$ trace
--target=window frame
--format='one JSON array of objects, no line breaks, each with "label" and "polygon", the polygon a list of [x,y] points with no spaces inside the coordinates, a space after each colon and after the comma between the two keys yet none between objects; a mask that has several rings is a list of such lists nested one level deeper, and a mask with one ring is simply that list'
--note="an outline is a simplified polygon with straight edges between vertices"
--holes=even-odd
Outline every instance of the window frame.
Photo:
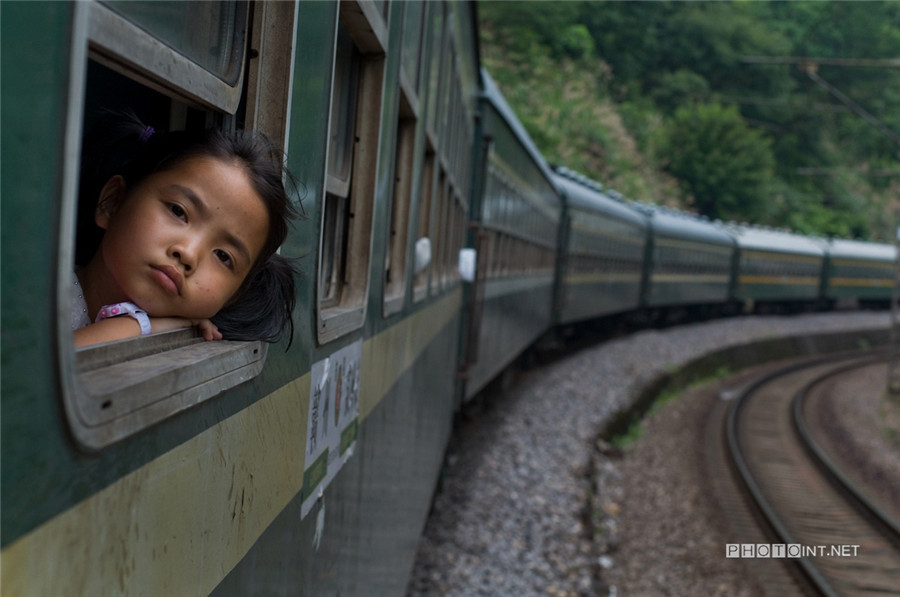
[{"label": "window frame", "polygon": [[414,176],[417,134],[419,121],[415,99],[408,97],[408,91],[402,83],[398,87],[399,100],[397,123],[397,132],[394,171],[394,186],[388,223],[385,259],[383,316],[387,317],[402,310],[406,294],[406,281],[408,269],[407,255]]},{"label": "window frame", "polygon": [[[423,238],[433,239],[431,228],[434,219],[432,211],[436,186],[435,171],[438,167],[437,153],[426,138],[426,147],[422,174],[419,184],[420,191],[419,196],[417,229],[417,240]],[[419,272],[414,272],[413,279],[413,302],[417,303],[427,298],[429,291],[429,280],[434,260],[434,251],[436,247],[432,244],[432,260]]]},{"label": "window frame", "polygon": [[[351,39],[360,58],[356,105],[355,134],[348,193],[340,222],[327,221],[326,208],[321,211],[318,257],[319,272],[326,271],[324,260],[326,252],[332,255],[331,269],[340,272],[335,293],[327,297],[322,294],[324,285],[320,274],[316,276],[316,336],[319,344],[324,345],[364,326],[370,286],[370,263],[378,158],[382,127],[383,90],[385,78],[387,23],[372,1],[350,0],[341,3],[334,37],[336,54],[339,28],[344,29]],[[339,222],[343,227],[345,238],[331,248],[326,247],[325,228]],[[333,119],[335,102],[332,95],[329,130]],[[335,254],[333,248],[340,248],[340,254]],[[335,90],[332,76],[332,94]],[[329,140],[328,155],[332,148]]]},{"label": "window frame", "polygon": [[[245,66],[251,44],[290,45],[296,16],[293,4],[279,3],[279,7],[257,2],[253,22],[262,23],[256,34],[246,30],[242,35],[241,73],[237,85],[237,105],[233,90],[219,89],[217,97],[209,97],[207,82],[195,80],[181,88],[180,79],[156,79],[160,56],[154,48],[161,42],[99,3],[76,3],[74,10],[69,95],[64,142],[66,157],[61,191],[56,270],[56,341],[63,407],[74,443],[84,452],[96,452],[128,438],[257,376],[263,370],[268,346],[265,342],[204,342],[196,330],[190,329],[125,339],[75,350],[70,320],[70,304],[75,275],[73,270],[84,101],[88,60],[92,60],[186,105],[194,104],[220,113],[237,109],[243,89]],[[247,127],[266,131],[275,143],[284,141],[291,57],[269,66],[262,58],[252,65],[251,72],[264,77],[280,71],[279,83],[247,92],[262,110],[253,109],[253,119],[248,115]],[[115,54],[115,44],[107,43],[108,25],[121,20],[134,48],[148,47],[148,65],[141,66],[136,53]],[[166,47],[179,72],[190,72],[195,63]],[[227,114],[224,118],[226,128],[234,122]]]},{"label": "window frame", "polygon": [[[91,57],[98,62],[166,95],[175,95],[188,98],[193,102],[203,106],[234,114],[239,106],[243,88],[246,59],[248,17],[243,20],[244,32],[234,42],[243,47],[236,82],[229,84],[143,29],[138,25],[109,7],[97,2],[91,2],[89,6],[89,45]],[[247,14],[247,3],[241,3]]]}]

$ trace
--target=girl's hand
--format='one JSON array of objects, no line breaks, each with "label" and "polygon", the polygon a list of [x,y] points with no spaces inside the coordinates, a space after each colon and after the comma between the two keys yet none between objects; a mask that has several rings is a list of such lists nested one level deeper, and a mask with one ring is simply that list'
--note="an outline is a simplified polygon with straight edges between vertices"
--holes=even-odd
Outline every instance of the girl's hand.
[{"label": "girl's hand", "polygon": [[216,326],[209,319],[203,319],[199,320],[193,320],[192,325],[196,326],[205,340],[210,341],[221,340],[223,336]]}]

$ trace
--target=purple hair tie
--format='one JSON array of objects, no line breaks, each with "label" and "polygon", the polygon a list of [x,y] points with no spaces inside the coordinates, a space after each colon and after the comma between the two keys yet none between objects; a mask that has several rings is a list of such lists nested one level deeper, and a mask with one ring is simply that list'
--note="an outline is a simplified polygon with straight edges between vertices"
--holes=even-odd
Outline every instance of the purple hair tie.
[{"label": "purple hair tie", "polygon": [[155,132],[155,129],[151,126],[147,126],[140,136],[138,140],[142,143],[146,143]]}]

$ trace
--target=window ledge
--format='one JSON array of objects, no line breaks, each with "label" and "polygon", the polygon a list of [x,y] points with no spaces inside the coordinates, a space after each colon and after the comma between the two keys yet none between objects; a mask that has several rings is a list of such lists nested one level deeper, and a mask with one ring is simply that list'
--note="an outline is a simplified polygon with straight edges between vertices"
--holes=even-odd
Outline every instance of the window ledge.
[{"label": "window ledge", "polygon": [[362,327],[365,321],[365,308],[361,306],[353,306],[349,307],[330,307],[326,309],[321,309],[318,318],[318,339],[320,344],[324,344]]},{"label": "window ledge", "polygon": [[404,296],[402,293],[394,296],[387,296],[384,301],[383,310],[383,317],[387,318],[392,315],[401,311],[403,306]]},{"label": "window ledge", "polygon": [[74,382],[66,393],[66,408],[72,430],[77,441],[87,450],[97,450],[132,435],[255,377],[261,372],[268,347],[263,342],[202,341],[193,330],[181,330],[142,338],[133,338],[81,349],[76,352],[76,372]]}]

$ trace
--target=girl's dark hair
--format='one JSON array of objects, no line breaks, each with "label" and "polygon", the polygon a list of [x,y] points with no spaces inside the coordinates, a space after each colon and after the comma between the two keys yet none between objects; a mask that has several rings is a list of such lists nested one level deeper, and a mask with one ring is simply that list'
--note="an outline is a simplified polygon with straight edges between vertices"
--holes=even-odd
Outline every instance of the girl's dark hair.
[{"label": "girl's dark hair", "polygon": [[150,175],[170,168],[190,158],[209,157],[238,162],[243,166],[254,189],[264,202],[269,218],[268,236],[258,258],[235,297],[211,319],[226,339],[278,341],[287,329],[289,340],[293,335],[292,313],[295,302],[294,278],[298,272],[294,261],[276,253],[287,237],[289,221],[302,213],[291,201],[284,188],[283,177],[292,180],[284,165],[282,153],[262,133],[239,130],[227,133],[214,129],[165,132],[148,126],[132,113],[103,113],[85,137],[79,195],[79,217],[76,263],[83,266],[92,258],[102,238],[102,231],[94,223],[94,212],[101,189],[112,176],[120,175],[125,179],[126,195]]}]

